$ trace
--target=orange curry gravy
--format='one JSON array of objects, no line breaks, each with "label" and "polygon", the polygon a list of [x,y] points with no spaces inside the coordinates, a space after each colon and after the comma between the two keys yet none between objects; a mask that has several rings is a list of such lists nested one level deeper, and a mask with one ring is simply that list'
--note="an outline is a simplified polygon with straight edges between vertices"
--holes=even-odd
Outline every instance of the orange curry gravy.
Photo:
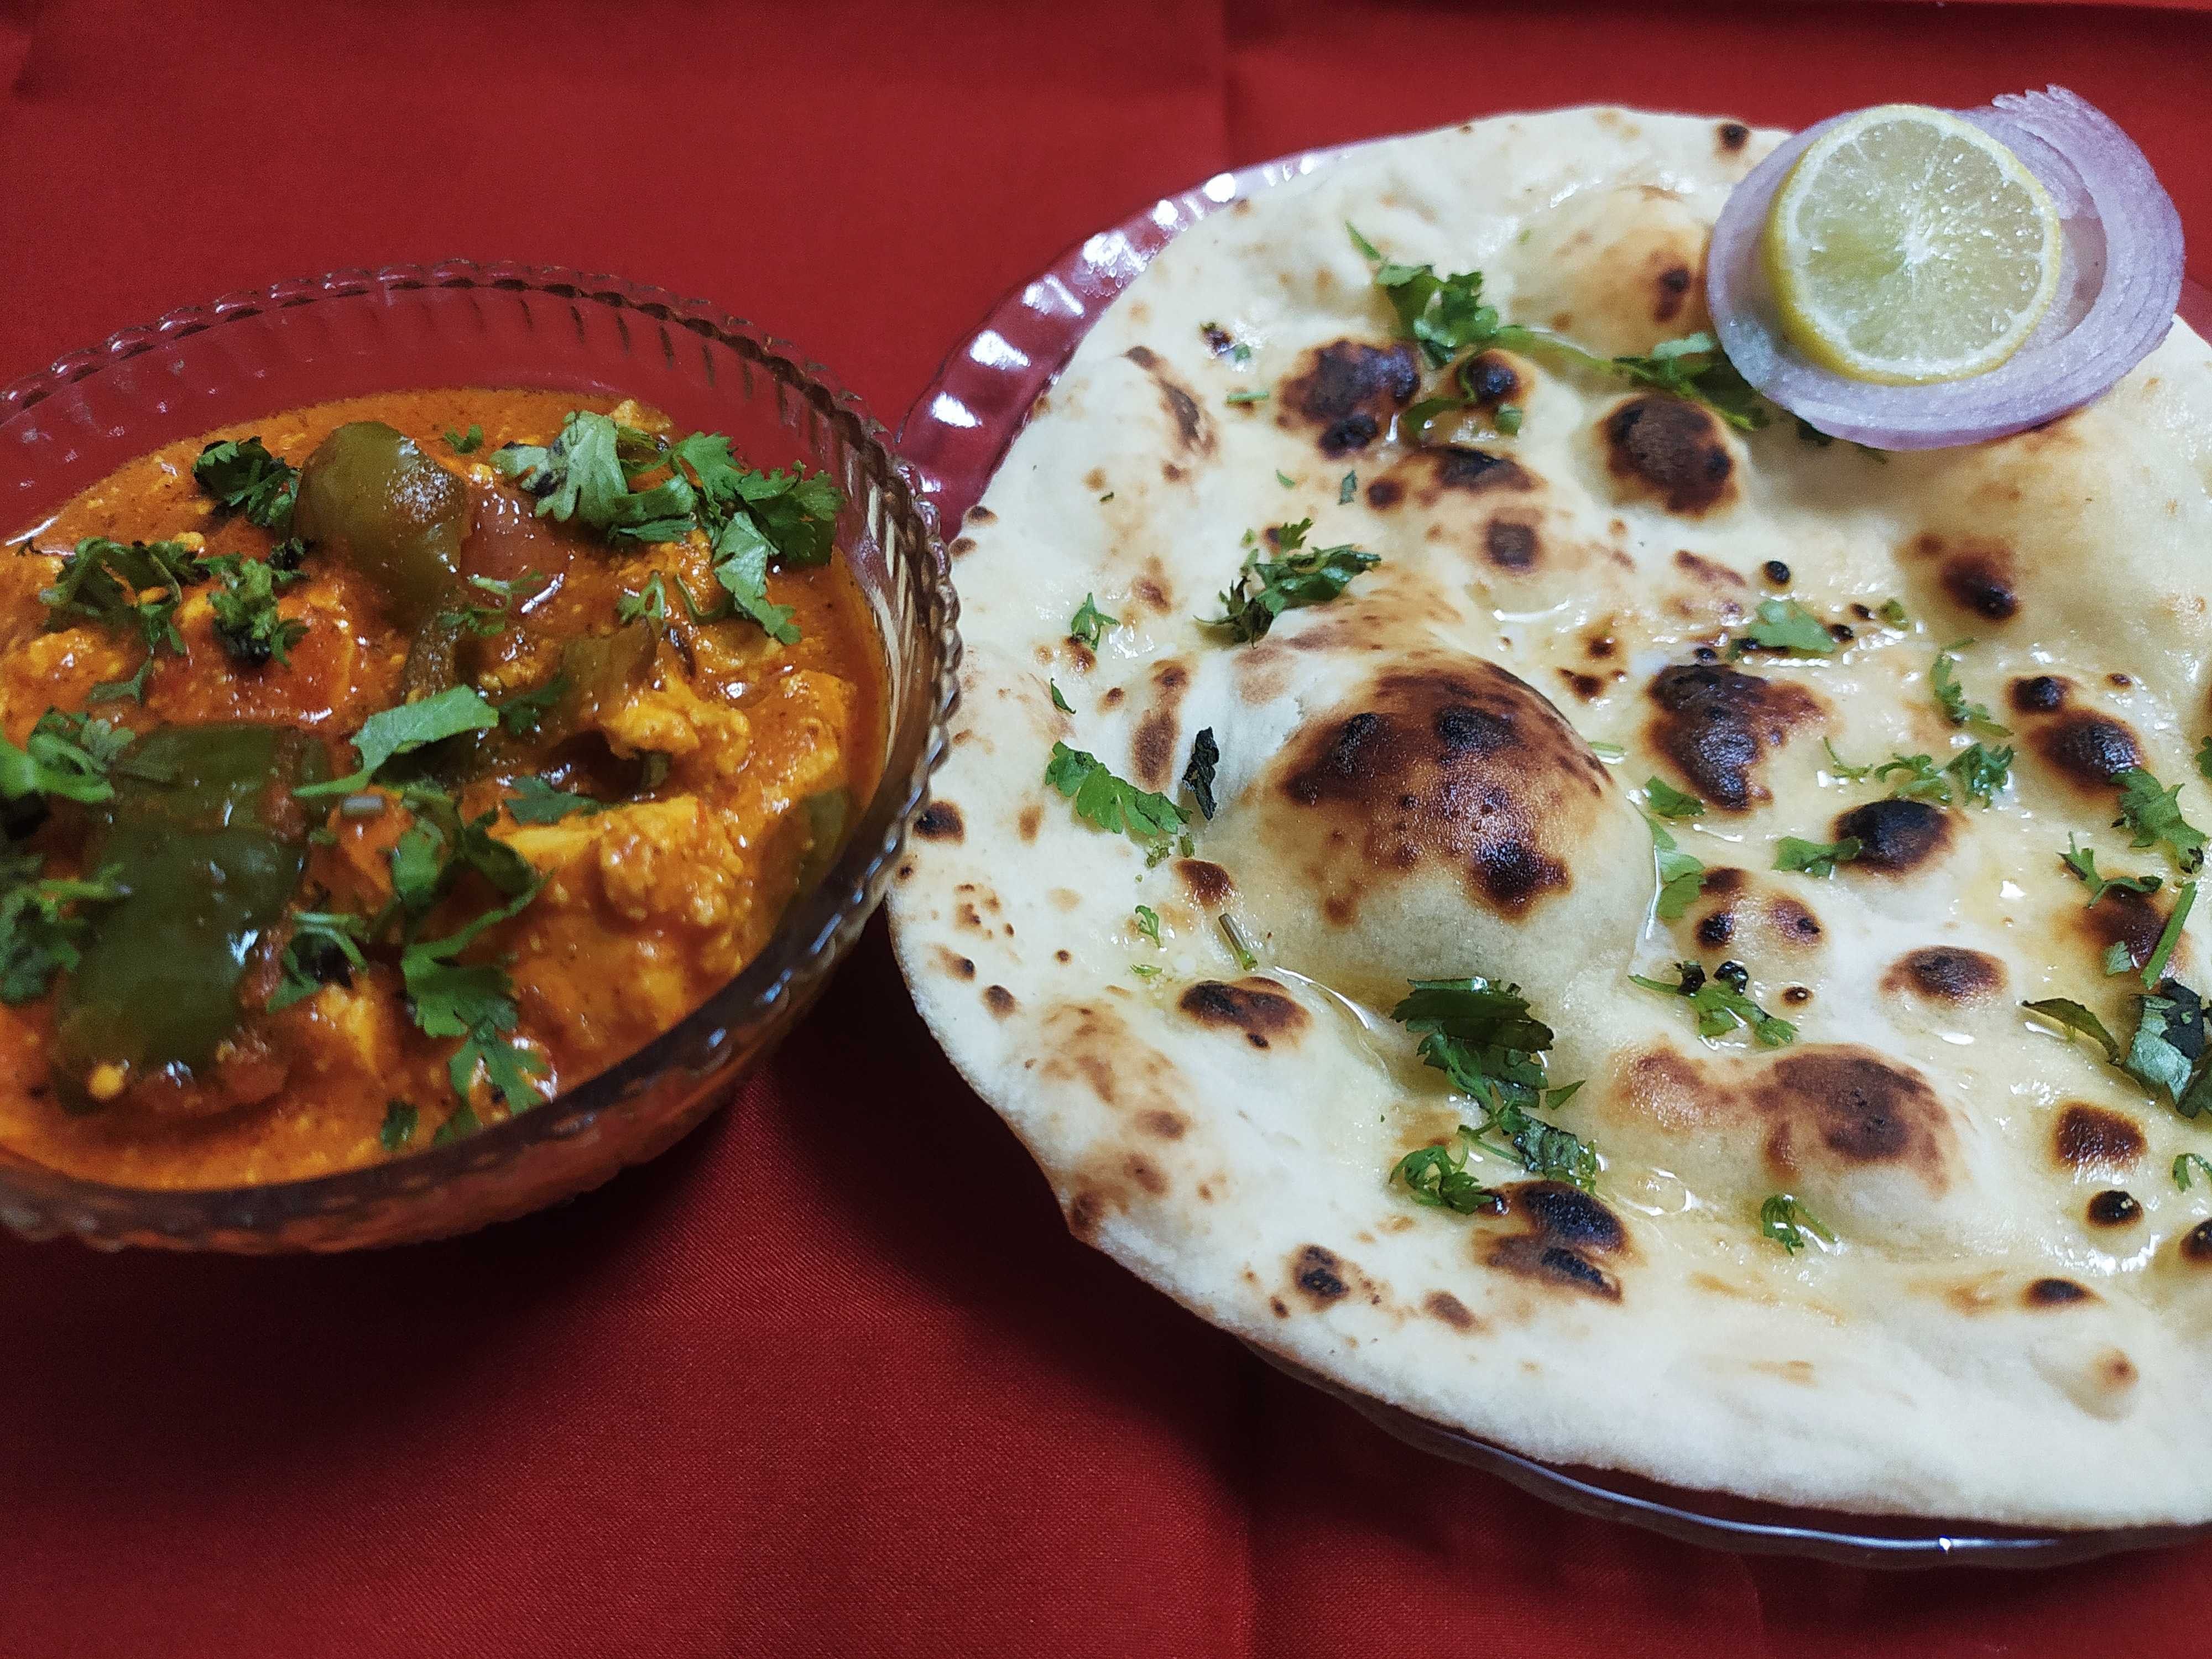
[{"label": "orange curry gravy", "polygon": [[[456,585],[454,603],[477,605],[477,629],[446,638],[444,688],[470,687],[492,706],[558,682],[537,727],[468,734],[394,761],[363,792],[303,801],[273,784],[260,804],[275,824],[289,820],[301,872],[280,921],[243,944],[234,1029],[198,1065],[95,1065],[65,1073],[70,971],[57,972],[43,994],[0,1008],[0,1151],[64,1172],[131,1186],[213,1187],[309,1176],[404,1154],[538,1103],[501,1098],[487,1066],[454,1060],[464,1039],[428,1032],[401,973],[405,939],[447,938],[514,898],[472,866],[458,865],[427,915],[398,915],[392,860],[418,816],[404,798],[409,781],[438,791],[527,863],[535,894],[453,953],[449,966],[504,969],[514,1044],[540,1099],[585,1080],[674,1024],[763,947],[803,878],[832,851],[843,803],[866,802],[880,760],[884,668],[869,607],[840,556],[814,568],[769,567],[768,599],[790,609],[799,639],[781,644],[749,616],[695,621],[678,591],[711,617],[723,597],[708,538],[617,545],[582,522],[538,515],[533,494],[490,464],[503,444],[548,445],[578,408],[675,440],[681,433],[637,406],[537,391],[443,390],[361,398],[299,410],[162,448],[105,478],[0,556],[0,735],[22,746],[45,712],[88,713],[147,739],[161,728],[246,721],[307,734],[315,776],[341,777],[359,765],[352,738],[372,715],[436,692],[441,677],[422,672],[423,627],[361,561],[313,543],[276,599],[284,619],[306,624],[283,661],[248,661],[216,635],[212,580],[185,586],[173,616],[185,654],[158,648],[142,702],[94,688],[130,679],[149,652],[137,627],[58,612],[42,599],[82,538],[181,542],[197,556],[269,556],[283,537],[212,498],[192,471],[204,443],[252,436],[296,468],[341,424],[374,422],[395,429],[465,487],[474,523],[458,549],[459,576],[519,582],[505,616],[489,590]],[[42,854],[46,879],[88,874],[130,787],[103,808],[45,796],[43,821],[15,824],[11,855]],[[289,957],[301,911],[388,919],[356,969],[331,949]],[[595,803],[544,823],[517,823],[513,803],[529,781]],[[87,948],[140,901],[77,906]],[[659,572],[665,613],[619,620],[625,594],[635,611]],[[270,1011],[289,968],[296,1000]]]}]

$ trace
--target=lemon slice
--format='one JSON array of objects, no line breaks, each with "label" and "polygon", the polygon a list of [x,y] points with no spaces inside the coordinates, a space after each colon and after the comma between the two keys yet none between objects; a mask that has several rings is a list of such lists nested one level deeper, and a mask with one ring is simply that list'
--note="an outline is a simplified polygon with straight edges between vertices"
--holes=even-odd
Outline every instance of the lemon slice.
[{"label": "lemon slice", "polygon": [[1931,106],[1893,105],[1870,108],[1841,123],[1807,148],[1778,191],[1766,222],[1762,252],[1786,337],[1799,350],[1829,369],[1854,379],[1895,385],[1966,379],[2002,365],[2030,337],[2051,305],[2060,277],[2061,221],[2045,188],[2010,149],[1959,117]]}]

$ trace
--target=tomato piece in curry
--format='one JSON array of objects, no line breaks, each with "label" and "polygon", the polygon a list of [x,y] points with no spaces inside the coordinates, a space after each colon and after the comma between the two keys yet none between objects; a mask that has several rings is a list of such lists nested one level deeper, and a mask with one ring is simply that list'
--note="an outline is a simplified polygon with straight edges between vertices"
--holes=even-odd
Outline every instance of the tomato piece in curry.
[{"label": "tomato piece in curry", "polygon": [[312,1176],[404,1153],[528,1109],[617,1062],[679,1021],[757,955],[877,781],[884,664],[867,602],[830,541],[841,497],[826,478],[750,471],[719,436],[679,434],[638,405],[538,391],[440,390],[327,403],[170,446],[120,469],[28,532],[0,562],[0,1152],[70,1175],[134,1187],[222,1187]]}]

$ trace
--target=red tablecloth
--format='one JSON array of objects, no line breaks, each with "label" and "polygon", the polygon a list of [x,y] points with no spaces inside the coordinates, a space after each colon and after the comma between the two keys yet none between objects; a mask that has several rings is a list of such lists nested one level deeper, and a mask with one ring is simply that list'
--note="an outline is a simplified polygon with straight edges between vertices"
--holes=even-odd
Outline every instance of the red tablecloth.
[{"label": "red tablecloth", "polygon": [[[1097,1654],[1303,1656],[1530,1650],[1563,1656],[2205,1653],[2211,1548],[2039,1574],[1893,1577],[1704,1553],[1562,1515],[1494,1481],[1426,1461],[1291,1384],[1071,1241],[1027,1158],[939,1058],[908,1005],[878,927],[813,1018],[723,1117],[661,1162],[567,1208],[455,1243],[338,1260],[105,1259],[68,1246],[0,1246],[0,1655]],[[1085,231],[1212,170],[1297,148],[1517,106],[1609,99],[1789,123],[1891,98],[1956,103],[2060,80],[2112,112],[2150,152],[2197,236],[2212,238],[2212,178],[2199,125],[2212,100],[2212,17],[2185,9],[1745,3],[1172,5],[580,3],[168,4],[0,0],[0,380],[173,305],[283,276],[465,252],[609,270],[712,298],[808,345],[892,419],[995,295]]]}]

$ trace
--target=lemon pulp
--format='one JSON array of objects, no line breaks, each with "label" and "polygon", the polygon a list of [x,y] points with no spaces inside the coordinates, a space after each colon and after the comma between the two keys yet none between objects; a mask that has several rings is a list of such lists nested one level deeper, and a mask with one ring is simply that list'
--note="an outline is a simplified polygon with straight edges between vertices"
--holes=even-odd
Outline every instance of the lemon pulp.
[{"label": "lemon pulp", "polygon": [[2000,366],[2031,336],[2051,305],[2059,281],[2063,231],[2049,193],[2009,149],[1955,115],[1929,106],[1895,105],[1869,109],[1841,123],[1806,149],[1776,194],[1761,247],[1786,338],[1807,356],[1840,374],[1872,382],[1916,384],[1966,378]]}]

